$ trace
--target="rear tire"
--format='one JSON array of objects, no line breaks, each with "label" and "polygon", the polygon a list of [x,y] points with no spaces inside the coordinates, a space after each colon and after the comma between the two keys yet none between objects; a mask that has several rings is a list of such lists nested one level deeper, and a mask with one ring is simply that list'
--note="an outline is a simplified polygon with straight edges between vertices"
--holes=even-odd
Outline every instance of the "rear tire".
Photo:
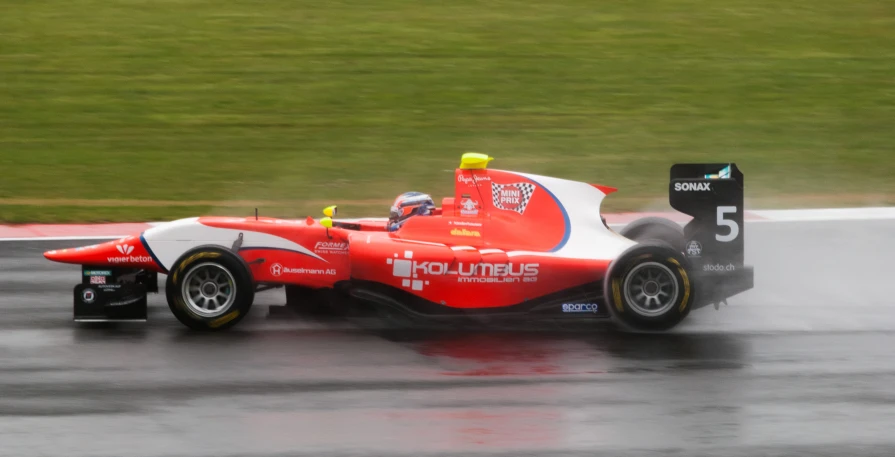
[{"label": "rear tire", "polygon": [[634,330],[657,331],[670,329],[683,320],[689,313],[695,294],[693,284],[687,271],[688,266],[687,262],[681,253],[663,244],[653,243],[636,245],[626,251],[612,263],[604,280],[604,297],[615,320]]},{"label": "rear tire", "polygon": [[218,248],[200,248],[186,254],[177,261],[168,276],[166,284],[166,295],[169,307],[178,320],[191,329],[211,331],[227,329],[235,325],[245,317],[254,301],[254,288],[251,276],[241,259],[229,252]]},{"label": "rear tire", "polygon": [[619,233],[623,236],[639,243],[652,243],[659,242],[667,245],[679,252],[683,252],[686,242],[686,240],[683,229],[680,225],[668,219],[657,217],[647,217],[636,220],[624,227]]}]

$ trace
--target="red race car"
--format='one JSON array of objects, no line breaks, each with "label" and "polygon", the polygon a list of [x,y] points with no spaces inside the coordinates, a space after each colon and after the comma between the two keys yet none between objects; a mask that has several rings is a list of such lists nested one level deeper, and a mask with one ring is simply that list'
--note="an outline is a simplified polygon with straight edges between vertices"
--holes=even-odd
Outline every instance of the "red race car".
[{"label": "red race car", "polygon": [[167,274],[166,293],[170,309],[183,324],[195,329],[223,329],[233,326],[248,313],[257,291],[284,285],[288,304],[299,306],[355,304],[412,319],[445,320],[481,316],[548,320],[613,318],[627,327],[640,330],[667,330],[680,322],[693,309],[721,302],[753,287],[753,268],[744,265],[743,176],[735,164],[678,164],[671,167],[670,206],[693,217],[684,227],[666,219],[646,218],[633,222],[616,234],[600,215],[601,202],[614,188],[544,176],[489,169],[490,156],[467,152],[454,175],[455,195],[442,199],[440,207],[427,195],[413,191],[399,196],[386,219],[334,220],[335,207],[326,208],[324,219],[288,220],[258,217],[196,217],[162,224],[137,235],[86,247],[47,251],[48,260],[82,265],[82,282],[74,288],[74,314],[77,321],[146,320],[146,293],[158,291],[158,273]]}]

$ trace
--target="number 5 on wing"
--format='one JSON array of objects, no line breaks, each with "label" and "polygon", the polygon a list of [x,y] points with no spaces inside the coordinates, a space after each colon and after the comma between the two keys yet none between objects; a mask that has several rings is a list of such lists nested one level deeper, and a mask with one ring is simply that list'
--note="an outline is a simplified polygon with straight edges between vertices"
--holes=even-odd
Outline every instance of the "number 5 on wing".
[{"label": "number 5 on wing", "polygon": [[729,227],[730,231],[727,235],[716,234],[715,237],[718,242],[729,242],[735,240],[739,234],[739,227],[736,221],[724,218],[726,214],[735,214],[738,209],[734,206],[719,206],[717,209],[717,225]]}]

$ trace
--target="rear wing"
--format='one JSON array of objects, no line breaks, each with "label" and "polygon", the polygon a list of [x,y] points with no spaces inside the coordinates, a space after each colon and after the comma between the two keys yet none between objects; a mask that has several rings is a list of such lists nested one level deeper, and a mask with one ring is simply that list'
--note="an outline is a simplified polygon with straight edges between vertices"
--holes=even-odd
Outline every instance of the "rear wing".
[{"label": "rear wing", "polygon": [[744,223],[744,176],[735,163],[709,164],[674,164],[670,170],[669,203],[674,209],[694,217],[684,228],[686,242],[684,250],[694,271],[712,276],[714,285],[706,292],[705,301],[709,303],[716,302],[752,287],[752,269],[744,265],[745,228]]},{"label": "rear wing", "polygon": [[683,163],[672,166],[668,197],[671,207],[694,218],[683,228],[686,239],[685,252],[694,264],[733,264],[734,268],[743,266],[744,255],[743,198],[743,174],[735,163],[727,164],[697,164]]}]

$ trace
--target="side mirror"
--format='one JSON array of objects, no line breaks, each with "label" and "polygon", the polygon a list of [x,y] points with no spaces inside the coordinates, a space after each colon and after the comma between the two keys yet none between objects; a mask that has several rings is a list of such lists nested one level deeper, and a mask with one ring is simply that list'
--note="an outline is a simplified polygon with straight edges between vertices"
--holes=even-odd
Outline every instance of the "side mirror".
[{"label": "side mirror", "polygon": [[330,217],[334,217],[337,213],[337,207],[338,206],[335,205],[324,208],[323,213],[325,216]]},{"label": "side mirror", "polygon": [[320,220],[320,224],[326,228],[326,232],[327,238],[332,239],[332,237],[330,234],[329,229],[333,227],[333,222],[331,218],[332,217],[325,217]]}]

